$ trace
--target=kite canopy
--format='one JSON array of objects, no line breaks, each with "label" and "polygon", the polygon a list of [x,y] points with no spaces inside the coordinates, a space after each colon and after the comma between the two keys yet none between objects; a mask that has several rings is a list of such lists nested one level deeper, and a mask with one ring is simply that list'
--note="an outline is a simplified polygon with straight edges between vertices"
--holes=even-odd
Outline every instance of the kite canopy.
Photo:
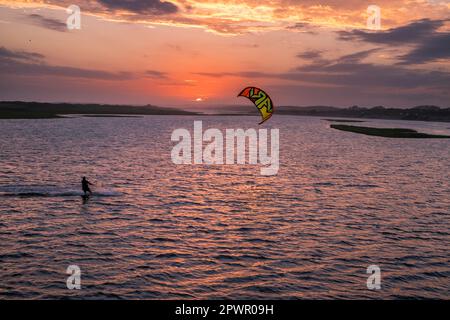
[{"label": "kite canopy", "polygon": [[262,90],[258,88],[254,87],[248,87],[241,91],[241,92],[238,96],[242,96],[247,98],[251,100],[255,105],[261,114],[263,120],[258,124],[261,124],[268,120],[272,116],[273,112],[273,106],[272,101],[268,94]]}]

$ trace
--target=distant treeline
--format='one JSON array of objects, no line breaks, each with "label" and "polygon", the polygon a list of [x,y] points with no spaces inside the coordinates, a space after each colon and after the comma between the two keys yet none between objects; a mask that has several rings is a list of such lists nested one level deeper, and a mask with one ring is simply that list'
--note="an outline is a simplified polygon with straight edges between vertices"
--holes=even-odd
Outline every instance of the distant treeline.
[{"label": "distant treeline", "polygon": [[278,108],[274,111],[278,114],[311,116],[332,117],[370,118],[405,120],[434,121],[450,122],[450,108],[442,108],[435,106],[419,106],[407,109],[393,108],[387,108],[380,106],[369,108],[355,106],[348,108],[341,108],[326,106],[298,107],[283,106]]},{"label": "distant treeline", "polygon": [[97,115],[184,115],[195,114],[197,113],[170,108],[164,108],[150,105],[144,106],[112,105],[90,104],[53,103],[26,102],[14,101],[4,101],[0,103],[0,119],[20,119],[57,118],[66,115],[76,114]]},{"label": "distant treeline", "polygon": [[[12,101],[4,101],[0,103],[0,119],[49,118],[57,118],[64,115],[82,114],[89,115],[199,115],[203,112],[191,112],[183,110],[171,108],[159,107],[151,105],[141,106],[119,105],[85,104],[59,103],[47,103]],[[396,108],[387,108],[380,106],[368,108],[355,106],[347,108],[341,108],[329,106],[310,106],[306,107],[292,106],[275,106],[275,115],[288,115],[353,118],[370,118],[404,120],[435,121],[450,122],[450,108],[443,108],[428,105],[404,109]],[[256,113],[254,106],[246,105],[244,106],[237,106],[215,107],[215,115],[225,114],[244,115],[255,115]]]}]

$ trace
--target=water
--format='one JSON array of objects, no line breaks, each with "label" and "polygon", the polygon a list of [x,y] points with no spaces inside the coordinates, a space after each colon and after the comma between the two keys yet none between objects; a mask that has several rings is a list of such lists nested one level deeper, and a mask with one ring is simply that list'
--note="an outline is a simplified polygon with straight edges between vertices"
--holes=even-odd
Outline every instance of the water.
[{"label": "water", "polygon": [[[172,129],[183,127],[193,129],[193,120],[203,120],[203,127],[232,128],[248,128],[257,126],[257,117],[235,117],[148,116],[141,118],[90,118],[31,120],[0,120],[0,298],[155,298],[250,298],[265,299],[312,298],[435,298],[448,299],[450,295],[450,192],[450,139],[390,139],[360,135],[329,129],[329,122],[312,117],[275,116],[265,126],[280,128],[280,170],[277,176],[262,177],[258,166],[241,165],[225,166],[175,166],[170,159]],[[416,128],[423,132],[450,134],[450,124],[369,120],[364,125]],[[373,291],[366,289],[367,267],[374,264],[382,268],[381,290]],[[68,265],[77,265],[82,269],[81,290],[67,290],[66,284]],[[94,182],[97,193],[86,202],[80,196],[80,178],[85,175]]]}]

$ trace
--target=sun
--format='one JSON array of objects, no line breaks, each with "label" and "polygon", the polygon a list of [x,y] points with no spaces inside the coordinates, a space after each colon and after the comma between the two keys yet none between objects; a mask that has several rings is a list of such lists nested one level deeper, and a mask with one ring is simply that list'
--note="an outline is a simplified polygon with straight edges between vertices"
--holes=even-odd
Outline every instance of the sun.
[{"label": "sun", "polygon": [[195,101],[198,102],[202,102],[205,100],[203,98],[199,97],[200,98],[196,98]]}]

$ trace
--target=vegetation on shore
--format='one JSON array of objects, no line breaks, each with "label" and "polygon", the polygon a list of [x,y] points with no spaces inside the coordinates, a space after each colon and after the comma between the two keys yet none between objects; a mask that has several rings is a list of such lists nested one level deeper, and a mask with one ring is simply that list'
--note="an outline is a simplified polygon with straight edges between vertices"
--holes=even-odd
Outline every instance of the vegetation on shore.
[{"label": "vegetation on shore", "polygon": [[4,101],[0,103],[0,119],[28,119],[51,118],[60,118],[64,115],[77,115],[75,114],[94,116],[103,116],[143,115],[195,115],[198,113],[170,108],[163,108],[151,105],[143,106],[113,105],[87,104],[53,103],[23,102],[13,101],[12,102]]},{"label": "vegetation on shore", "polygon": [[[450,107],[445,108],[429,105],[425,105],[408,108],[387,108],[382,106],[368,107],[361,107],[357,106],[347,107],[319,106],[281,106],[275,105],[274,111],[274,115],[310,116],[319,117],[327,120],[331,119],[335,121],[340,118],[347,119],[378,119],[401,120],[423,121],[446,122],[450,122]],[[229,105],[225,106],[212,106],[208,109],[203,109],[208,113],[214,111],[214,115],[255,115],[254,106],[248,105]]]},{"label": "vegetation on shore", "polygon": [[406,108],[402,109],[398,108],[387,108],[380,106],[370,108],[354,106],[347,108],[341,108],[324,106],[302,107],[279,107],[275,109],[277,114],[295,115],[328,117],[349,118],[368,118],[379,119],[402,120],[427,121],[450,122],[450,108],[441,108],[437,106],[427,106],[419,106],[411,108]]},{"label": "vegetation on shore", "polygon": [[364,122],[366,121],[360,120],[343,119],[321,119],[323,120],[331,122],[338,122],[355,123],[359,123]]},{"label": "vegetation on shore", "polygon": [[116,118],[140,118],[143,116],[141,115],[124,115],[106,114],[83,114],[82,117],[92,117],[94,118],[99,117]]},{"label": "vegetation on shore", "polygon": [[393,138],[450,138],[450,136],[442,135],[435,135],[417,132],[416,130],[403,128],[378,128],[355,126],[349,125],[335,124],[331,124],[330,127],[334,129],[350,132],[368,135],[375,136]]},{"label": "vegetation on shore", "polygon": [[[59,103],[47,103],[12,101],[0,101],[0,119],[16,119],[59,118],[66,115],[103,116],[110,115],[121,116],[132,115],[233,115],[237,116],[248,115],[255,115],[254,107],[249,105],[220,107],[216,106],[215,109],[204,109],[208,111],[215,110],[218,113],[210,114],[204,114],[201,109],[196,112],[191,112],[179,109],[158,107],[151,105],[141,106],[119,105],[87,104]],[[363,122],[364,120],[358,121],[350,118],[406,120],[429,121],[450,122],[450,108],[442,108],[434,106],[422,106],[406,109],[402,109],[378,107],[368,108],[355,106],[348,108],[342,108],[323,106],[302,107],[278,106],[275,109],[275,115],[317,116],[324,117],[329,117],[322,120],[337,122]]]}]

